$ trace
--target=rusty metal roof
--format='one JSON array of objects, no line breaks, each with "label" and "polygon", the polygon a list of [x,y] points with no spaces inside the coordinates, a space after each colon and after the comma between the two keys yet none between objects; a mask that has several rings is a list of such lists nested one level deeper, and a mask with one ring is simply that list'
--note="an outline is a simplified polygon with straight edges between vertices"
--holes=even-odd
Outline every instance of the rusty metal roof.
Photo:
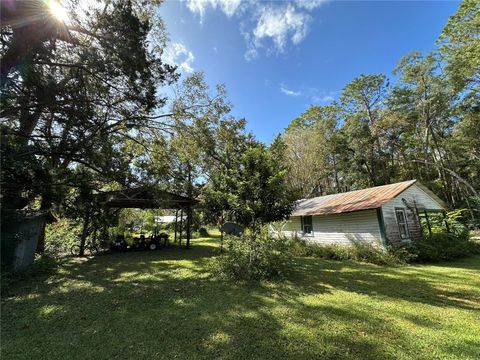
[{"label": "rusty metal roof", "polygon": [[317,197],[309,199],[303,199],[298,201],[292,216],[300,216],[317,215],[334,214],[379,208],[384,204],[414,184],[417,180],[410,180],[402,182],[359,190],[336,194]]}]

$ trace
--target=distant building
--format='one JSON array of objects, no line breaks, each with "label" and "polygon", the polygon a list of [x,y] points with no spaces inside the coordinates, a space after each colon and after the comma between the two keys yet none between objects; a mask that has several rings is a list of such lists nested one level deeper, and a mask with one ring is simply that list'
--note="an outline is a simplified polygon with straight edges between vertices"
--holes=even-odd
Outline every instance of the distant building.
[{"label": "distant building", "polygon": [[[168,215],[164,216],[155,216],[155,223],[174,223],[176,218],[175,215]],[[184,221],[186,221],[186,215],[184,215],[183,218]],[[180,221],[180,216],[178,216],[178,221]]]},{"label": "distant building", "polygon": [[296,235],[310,242],[322,244],[351,244],[357,242],[382,246],[406,243],[420,238],[422,233],[420,217],[424,216],[428,219],[428,212],[445,212],[446,204],[427,188],[415,180],[411,180],[398,183],[343,193],[299,200],[296,207],[283,231],[286,235],[292,236]]}]

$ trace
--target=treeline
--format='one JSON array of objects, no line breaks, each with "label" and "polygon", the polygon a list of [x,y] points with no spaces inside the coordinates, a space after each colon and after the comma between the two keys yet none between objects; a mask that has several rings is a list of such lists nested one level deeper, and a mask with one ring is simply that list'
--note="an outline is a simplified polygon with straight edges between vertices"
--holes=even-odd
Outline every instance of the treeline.
[{"label": "treeline", "polygon": [[288,170],[287,177],[288,186],[299,198],[330,194],[411,179],[417,179],[431,188],[453,208],[467,208],[469,219],[480,219],[480,2],[473,0],[466,0],[460,6],[457,13],[450,18],[437,41],[437,48],[426,56],[415,51],[403,57],[393,71],[396,80],[392,82],[383,74],[361,75],[345,86],[338,101],[326,106],[312,106],[292,122],[281,136],[276,139],[272,145],[281,155]]}]

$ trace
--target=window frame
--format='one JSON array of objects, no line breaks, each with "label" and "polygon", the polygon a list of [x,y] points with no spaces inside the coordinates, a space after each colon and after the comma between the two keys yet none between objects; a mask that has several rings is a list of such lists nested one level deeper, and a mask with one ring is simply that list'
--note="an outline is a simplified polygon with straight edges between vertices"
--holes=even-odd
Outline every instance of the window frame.
[{"label": "window frame", "polygon": [[[402,240],[406,240],[410,239],[410,233],[408,225],[408,221],[406,212],[405,208],[395,208],[395,216],[399,233],[400,237]],[[401,223],[397,215],[400,211],[403,215],[404,221],[404,223]],[[405,235],[402,235],[402,231],[401,228],[402,224],[405,228]]]},{"label": "window frame", "polygon": [[[304,236],[313,236],[313,216],[309,215],[310,216],[301,216],[301,229]],[[310,227],[310,232],[306,232],[305,229],[305,218],[309,218],[311,223],[306,225]]]}]

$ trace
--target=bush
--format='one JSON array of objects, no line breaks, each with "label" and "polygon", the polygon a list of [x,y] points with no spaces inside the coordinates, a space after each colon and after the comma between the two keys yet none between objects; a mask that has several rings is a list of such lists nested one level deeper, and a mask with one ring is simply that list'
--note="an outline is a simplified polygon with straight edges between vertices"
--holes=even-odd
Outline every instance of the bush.
[{"label": "bush", "polygon": [[291,253],[289,250],[289,240],[281,236],[271,236],[265,228],[260,234],[252,234],[247,232],[240,237],[227,236],[225,240],[225,252],[212,260],[211,267],[212,272],[219,277],[237,280],[255,280],[281,278],[287,273],[290,262]]},{"label": "bush", "polygon": [[416,256],[416,260],[420,262],[436,262],[444,260],[452,260],[468,256],[474,253],[480,253],[480,244],[470,240],[467,232],[457,233],[448,233],[442,230],[432,229],[432,234],[424,236],[422,239],[411,244],[406,247],[408,251]]},{"label": "bush", "polygon": [[47,225],[45,231],[45,252],[52,255],[59,255],[64,253],[68,253],[72,245],[78,244],[78,239],[77,235],[81,233],[83,227],[79,224],[77,224],[70,220],[66,219],[59,219],[55,222]]},{"label": "bush", "polygon": [[465,209],[460,209],[448,213],[446,220],[442,214],[434,215],[430,215],[431,233],[424,228],[423,238],[407,246],[406,249],[415,256],[418,262],[436,262],[446,260],[452,260],[468,256],[474,253],[480,253],[480,244],[470,240],[469,231],[465,225],[463,215]]},{"label": "bush", "polygon": [[350,246],[337,244],[323,245],[313,243],[309,243],[304,240],[295,238],[291,246],[291,251],[294,256],[311,256],[327,260],[351,260],[371,263],[379,265],[386,265],[391,266],[402,265],[412,260],[413,255],[402,249],[388,248],[386,250],[375,246],[356,242]]}]

